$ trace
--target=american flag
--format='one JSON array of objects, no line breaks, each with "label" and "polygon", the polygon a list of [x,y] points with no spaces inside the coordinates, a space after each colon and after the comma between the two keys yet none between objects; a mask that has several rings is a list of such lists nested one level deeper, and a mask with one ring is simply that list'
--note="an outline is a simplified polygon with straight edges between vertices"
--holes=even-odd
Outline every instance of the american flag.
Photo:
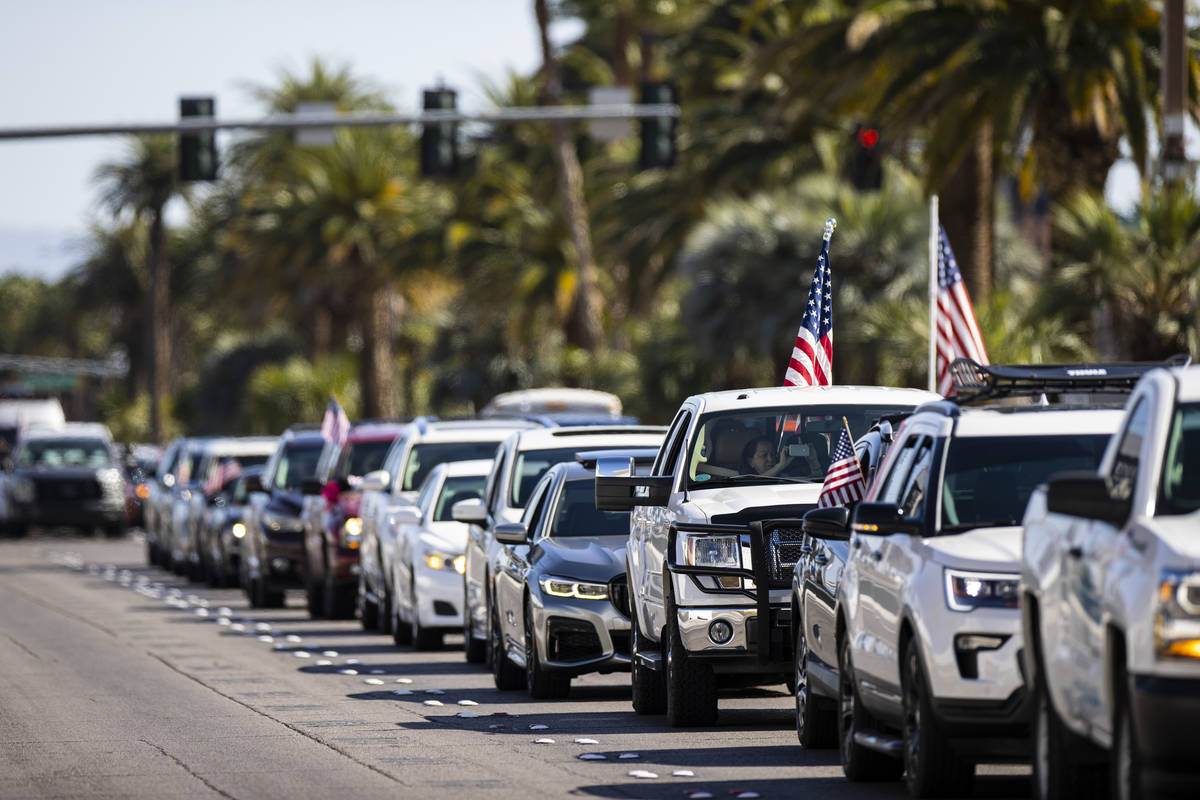
[{"label": "american flag", "polygon": [[335,398],[331,396],[321,424],[321,434],[324,439],[340,447],[344,445],[347,440],[351,425],[349,418]]},{"label": "american flag", "polygon": [[944,229],[939,225],[937,314],[936,325],[936,349],[938,384],[938,393],[948,397],[954,392],[954,382],[949,370],[950,363],[960,357],[969,358],[982,365],[989,363],[970,299]]},{"label": "american flag", "polygon": [[858,459],[853,449],[853,445],[848,426],[844,426],[841,432],[832,456],[818,500],[817,506],[822,508],[848,504],[862,499],[866,492],[865,482]]},{"label": "american flag", "polygon": [[242,474],[241,464],[234,458],[225,458],[212,470],[205,488],[205,493],[211,495],[217,493],[230,481],[238,477]]},{"label": "american flag", "polygon": [[784,386],[809,386],[830,385],[832,381],[832,312],[831,269],[829,263],[829,244],[835,222],[831,219],[827,221],[820,253],[808,296],[808,300],[784,379]]}]

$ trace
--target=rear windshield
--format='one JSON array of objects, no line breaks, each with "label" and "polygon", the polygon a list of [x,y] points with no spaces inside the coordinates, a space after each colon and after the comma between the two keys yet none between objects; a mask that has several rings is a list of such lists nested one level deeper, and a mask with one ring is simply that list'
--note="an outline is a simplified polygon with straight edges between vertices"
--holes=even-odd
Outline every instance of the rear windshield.
[{"label": "rear windshield", "polygon": [[947,455],[943,490],[942,531],[1019,524],[1032,491],[1056,472],[1072,470],[1095,470],[1098,466],[1110,436],[1105,434],[1004,437],[961,437],[952,440]]},{"label": "rear windshield", "polygon": [[550,535],[553,539],[578,536],[627,536],[629,532],[630,513],[626,511],[599,511],[595,505],[595,481],[591,479],[567,481],[560,497]]},{"label": "rear windshield", "polygon": [[392,439],[382,440],[349,442],[343,450],[339,462],[339,467],[334,474],[338,477],[353,476],[362,476],[370,472],[381,468],[385,458],[392,444]]},{"label": "rear windshield", "polygon": [[15,460],[17,466],[38,469],[48,469],[78,467],[93,468],[104,468],[113,466],[111,454],[106,443],[102,440],[80,439],[39,439],[32,441],[28,441],[19,447]]},{"label": "rear windshield", "polygon": [[1200,403],[1179,404],[1173,416],[1163,464],[1163,471],[1160,483],[1160,496],[1156,511],[1157,515],[1176,515],[1187,514],[1200,509]]},{"label": "rear windshield", "polygon": [[411,491],[420,487],[428,475],[438,464],[450,462],[494,458],[498,445],[496,441],[485,442],[457,442],[416,444],[409,455],[408,462],[403,472],[402,491]]},{"label": "rear windshield", "polygon": [[463,476],[447,478],[443,484],[436,503],[433,517],[434,521],[453,521],[451,511],[454,504],[460,501],[470,499],[478,499],[482,497],[486,476]]},{"label": "rear windshield", "polygon": [[310,443],[299,443],[290,445],[285,448],[279,460],[273,484],[276,489],[297,490],[303,480],[315,477],[316,469],[323,447],[323,442],[318,441]]}]

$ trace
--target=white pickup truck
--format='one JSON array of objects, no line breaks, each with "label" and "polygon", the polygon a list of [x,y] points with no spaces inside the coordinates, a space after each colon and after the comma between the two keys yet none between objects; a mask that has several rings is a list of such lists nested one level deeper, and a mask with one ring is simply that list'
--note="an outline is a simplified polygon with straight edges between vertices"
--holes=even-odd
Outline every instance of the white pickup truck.
[{"label": "white pickup truck", "polygon": [[1194,731],[1200,722],[1200,367],[1152,370],[1141,378],[1127,404],[1123,421],[1108,446],[1097,473],[1061,473],[1032,495],[1025,515],[1020,587],[1024,641],[1024,674],[1035,706],[1034,795],[1044,798],[1100,796],[1109,781],[1114,798],[1158,796],[1171,791],[1195,798],[1200,789],[1200,751]]},{"label": "white pickup truck", "polygon": [[924,391],[875,387],[834,386],[830,387],[747,389],[695,395],[682,403],[648,476],[635,476],[629,464],[600,459],[595,497],[600,510],[632,510],[627,555],[631,604],[633,705],[636,714],[665,713],[672,726],[708,725],[716,719],[718,682],[772,684],[792,679],[790,591],[792,572],[804,540],[798,517],[815,506],[834,445],[847,421],[853,435],[862,435],[875,418],[912,409],[930,396]]}]

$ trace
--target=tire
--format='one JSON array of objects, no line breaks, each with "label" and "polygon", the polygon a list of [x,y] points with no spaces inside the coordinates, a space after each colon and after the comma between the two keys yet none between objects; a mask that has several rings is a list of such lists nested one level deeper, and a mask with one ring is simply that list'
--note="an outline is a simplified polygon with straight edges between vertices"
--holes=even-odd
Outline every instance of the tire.
[{"label": "tire", "polygon": [[147,538],[146,545],[146,558],[148,566],[157,566],[159,561],[158,547]]},{"label": "tire", "polygon": [[839,702],[838,725],[839,746],[843,772],[850,782],[878,782],[899,780],[903,770],[903,761],[862,746],[853,741],[859,726],[868,727],[871,722],[857,695],[849,646],[848,636],[843,636],[839,641]]},{"label": "tire", "polygon": [[322,585],[310,577],[306,577],[306,602],[307,610],[311,618],[316,619],[321,618],[325,613],[325,604]]},{"label": "tire", "polygon": [[253,582],[251,606],[257,608],[275,608],[282,607],[285,601],[284,592],[281,590],[273,590],[269,589],[265,579],[261,577]]},{"label": "tire", "polygon": [[472,620],[467,600],[467,591],[464,580],[463,612],[464,652],[466,662],[479,664],[485,662],[488,641],[474,638]]},{"label": "tire", "polygon": [[1099,798],[1107,794],[1108,771],[1100,768],[1104,761],[1102,753],[1068,729],[1055,710],[1043,676],[1043,665],[1038,662],[1033,689],[1034,716],[1032,742],[1032,780],[1033,796],[1041,800],[1069,800],[1076,797]]},{"label": "tire", "polygon": [[508,691],[517,690],[525,688],[525,675],[508,658],[504,648],[498,616],[493,607],[490,617],[490,632],[492,664],[492,671],[495,685],[497,689]]},{"label": "tire", "polygon": [[412,618],[410,622],[412,643],[415,650],[422,651],[429,651],[440,649],[443,643],[443,633],[438,630],[433,630],[423,627],[420,622],[418,597],[415,585],[415,572],[414,570],[413,583],[410,589],[410,595],[412,599]]},{"label": "tire", "polygon": [[1114,673],[1114,702],[1113,737],[1110,772],[1112,800],[1140,800],[1147,795],[1143,785],[1143,771],[1136,733],[1129,703],[1128,680],[1123,669],[1118,668]]},{"label": "tire", "polygon": [[360,571],[357,587],[356,603],[361,625],[364,630],[371,631],[378,629],[380,620],[379,605],[367,599],[365,578]]},{"label": "tire", "polygon": [[332,570],[327,570],[324,585],[324,610],[326,619],[353,619],[355,612],[357,589],[357,585],[349,586],[338,585],[334,581]]},{"label": "tire", "polygon": [[819,697],[812,692],[807,679],[807,650],[806,639],[802,629],[798,628],[794,635],[794,671],[792,687],[796,708],[796,727],[799,744],[807,749],[830,748],[837,746],[835,709],[827,698]]},{"label": "tire", "polygon": [[393,599],[390,614],[392,621],[392,635],[394,644],[398,646],[406,646],[411,644],[412,640],[412,630],[411,625],[399,616],[398,603]]},{"label": "tire", "polygon": [[548,670],[541,665],[536,641],[536,634],[533,622],[533,605],[527,601],[525,605],[524,616],[526,677],[526,687],[531,696],[536,699],[559,699],[567,697],[570,691],[571,679],[569,675]]},{"label": "tire", "polygon": [[667,648],[664,667],[666,690],[666,712],[668,724],[673,727],[691,727],[712,725],[717,721],[718,703],[716,677],[709,665],[697,663],[691,658],[684,647],[675,622],[675,610],[668,603]]},{"label": "tire", "polygon": [[632,701],[635,714],[642,715],[661,714],[666,712],[666,686],[663,672],[654,670],[642,663],[637,653],[652,651],[656,647],[655,643],[641,634],[637,622],[637,612],[635,607],[631,614],[631,667]]},{"label": "tire", "polygon": [[392,596],[390,591],[385,584],[382,601],[378,609],[379,633],[386,635],[392,635],[394,620],[392,611],[393,603]]},{"label": "tire", "polygon": [[974,764],[958,756],[934,717],[929,689],[925,677],[916,640],[911,638],[905,645],[901,667],[901,678],[904,714],[904,763],[906,774],[905,781],[912,798],[940,797],[961,797],[970,794],[974,778]]}]

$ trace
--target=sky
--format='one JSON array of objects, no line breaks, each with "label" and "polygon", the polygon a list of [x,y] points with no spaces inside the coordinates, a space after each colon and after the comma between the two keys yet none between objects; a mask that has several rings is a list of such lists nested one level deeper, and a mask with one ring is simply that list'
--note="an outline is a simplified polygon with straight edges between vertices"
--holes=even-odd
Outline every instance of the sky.
[{"label": "sky", "polygon": [[[459,106],[468,110],[486,107],[481,87],[485,81],[500,82],[509,71],[530,72],[541,60],[532,0],[208,0],[188,2],[183,0],[4,0],[0,36],[0,127],[130,122],[172,122],[177,116],[180,95],[214,95],[219,118],[252,118],[262,114],[245,85],[275,85],[283,70],[304,74],[314,55],[376,84],[400,110],[419,111],[421,90],[442,81],[459,91]],[[98,164],[120,158],[125,148],[120,136],[59,139],[0,141],[0,274],[16,271],[53,279],[76,262],[90,221],[102,218],[92,177]],[[555,30],[556,37],[570,35],[568,22]]]},{"label": "sky", "polygon": [[[3,0],[0,31],[0,127],[173,121],[177,116],[180,95],[215,96],[218,118],[252,118],[262,113],[245,86],[276,84],[283,70],[304,74],[312,58],[350,67],[356,75],[377,84],[400,110],[419,111],[421,89],[442,81],[459,91],[459,107],[476,110],[486,106],[481,87],[487,81],[500,82],[509,71],[527,73],[538,65],[540,55],[532,0],[144,0]],[[54,280],[79,261],[89,222],[102,218],[92,178],[98,164],[121,158],[125,147],[120,136],[0,142],[0,274],[16,271]],[[1109,186],[1110,203],[1128,209],[1137,190],[1137,171],[1127,162],[1115,167]],[[556,25],[554,39],[571,38],[571,22]]]}]

